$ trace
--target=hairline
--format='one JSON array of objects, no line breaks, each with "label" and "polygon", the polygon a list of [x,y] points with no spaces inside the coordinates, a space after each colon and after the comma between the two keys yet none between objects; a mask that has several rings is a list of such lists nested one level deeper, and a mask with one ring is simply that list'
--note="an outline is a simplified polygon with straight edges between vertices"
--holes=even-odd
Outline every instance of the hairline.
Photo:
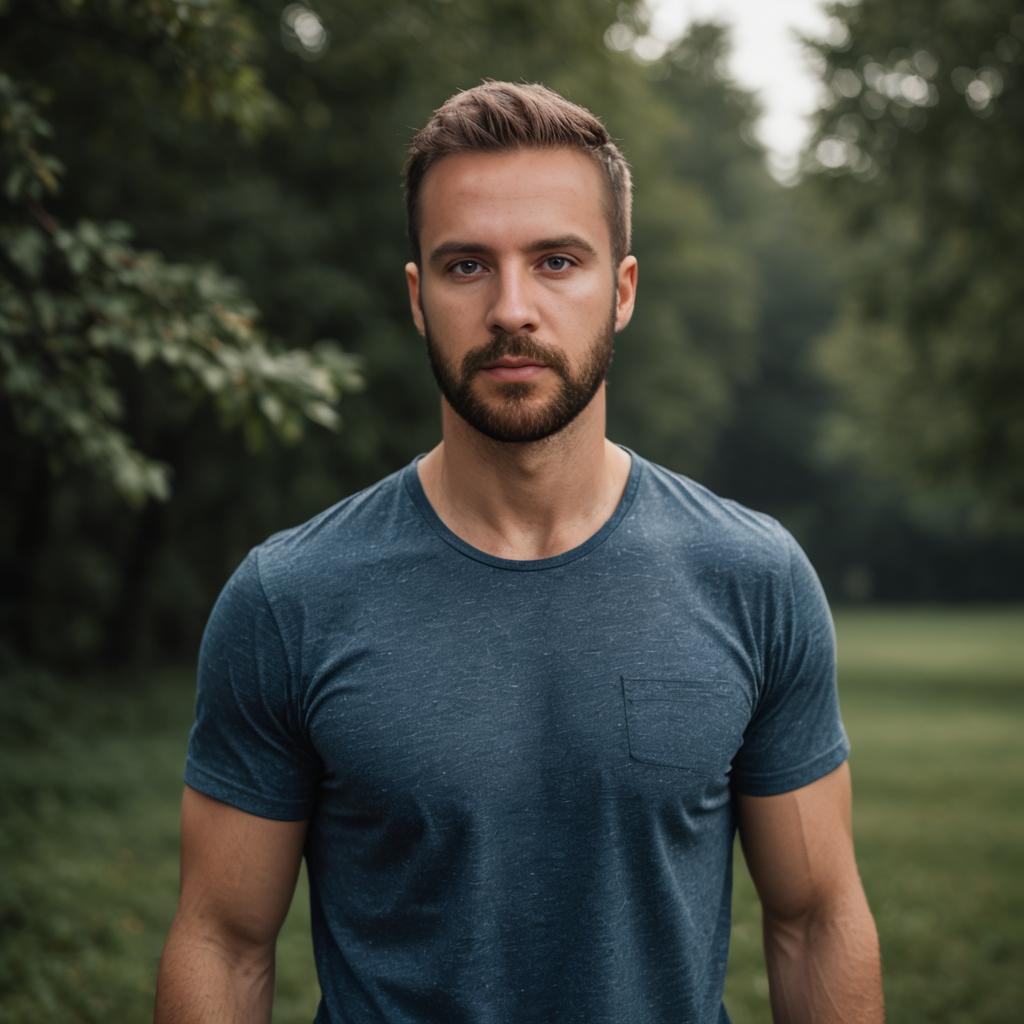
[{"label": "hairline", "polygon": [[[613,267],[617,266],[629,253],[628,238],[626,242],[625,251],[620,254],[616,254],[615,202],[611,177],[598,153],[592,148],[567,142],[550,143],[517,143],[499,147],[466,147],[433,156],[423,169],[418,179],[415,207],[410,210],[409,226],[417,228],[415,240],[408,239],[413,246],[413,262],[422,269],[424,262],[420,234],[422,230],[422,197],[425,182],[430,171],[448,158],[463,155],[492,154],[496,156],[533,151],[560,151],[578,152],[589,158],[597,169],[601,185],[601,206],[608,233],[609,251]],[[415,219],[411,216],[414,209]]]},{"label": "hairline", "polygon": [[632,177],[627,160],[600,119],[587,109],[540,83],[498,81],[485,78],[479,85],[452,94],[415,133],[408,148],[404,171],[407,236],[415,262],[422,265],[422,247],[420,243],[422,186],[432,166],[452,154],[481,152],[508,153],[525,150],[579,150],[595,163],[604,182],[604,205],[613,261],[617,266],[632,250]]}]

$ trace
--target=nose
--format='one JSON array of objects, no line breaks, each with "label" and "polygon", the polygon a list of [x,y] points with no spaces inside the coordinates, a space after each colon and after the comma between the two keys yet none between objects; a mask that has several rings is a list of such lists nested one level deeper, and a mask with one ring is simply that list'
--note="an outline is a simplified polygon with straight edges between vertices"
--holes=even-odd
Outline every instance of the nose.
[{"label": "nose", "polygon": [[515,267],[504,267],[494,276],[492,301],[488,313],[488,328],[491,333],[505,332],[509,334],[532,333],[538,329],[538,319],[529,272]]}]

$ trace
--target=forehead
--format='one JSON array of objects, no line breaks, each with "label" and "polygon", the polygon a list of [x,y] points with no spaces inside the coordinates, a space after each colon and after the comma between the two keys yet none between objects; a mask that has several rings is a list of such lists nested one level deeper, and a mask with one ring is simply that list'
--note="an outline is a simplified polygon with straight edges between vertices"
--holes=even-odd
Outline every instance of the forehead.
[{"label": "forehead", "polygon": [[513,245],[538,238],[577,234],[588,240],[599,253],[610,249],[606,192],[603,175],[595,160],[579,150],[564,148],[536,148],[507,151],[459,153],[441,158],[425,175],[419,199],[421,246],[425,252],[446,241],[457,240]]}]

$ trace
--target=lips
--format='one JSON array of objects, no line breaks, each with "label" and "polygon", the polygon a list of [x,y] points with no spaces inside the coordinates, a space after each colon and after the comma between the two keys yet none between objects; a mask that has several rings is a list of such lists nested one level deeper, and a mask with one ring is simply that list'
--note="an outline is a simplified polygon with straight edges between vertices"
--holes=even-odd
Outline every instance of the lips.
[{"label": "lips", "polygon": [[467,353],[462,363],[462,371],[466,381],[479,373],[494,380],[510,382],[523,381],[551,372],[565,379],[568,371],[564,358],[559,350],[543,345],[530,335],[515,335],[499,332],[486,344]]},{"label": "lips", "polygon": [[488,364],[483,368],[488,369],[494,369],[507,368],[514,369],[526,367],[542,367],[546,365],[536,359],[527,357],[504,357],[499,360]]},{"label": "lips", "polygon": [[493,379],[505,382],[527,382],[548,369],[547,365],[530,358],[503,357],[500,361],[489,363],[483,367],[483,372]]}]

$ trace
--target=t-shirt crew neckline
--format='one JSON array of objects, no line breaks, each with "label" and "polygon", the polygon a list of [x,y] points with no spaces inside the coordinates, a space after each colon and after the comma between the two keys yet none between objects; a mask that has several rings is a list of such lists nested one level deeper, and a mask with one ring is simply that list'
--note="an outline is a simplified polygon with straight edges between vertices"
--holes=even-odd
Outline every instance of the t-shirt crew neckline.
[{"label": "t-shirt crew neckline", "polygon": [[564,565],[588,554],[610,537],[628,513],[638,489],[643,461],[630,449],[619,445],[631,457],[630,469],[625,488],[611,517],[592,535],[579,545],[557,555],[541,559],[523,560],[507,559],[492,555],[468,543],[447,527],[432,507],[420,480],[417,467],[423,454],[417,455],[402,472],[403,481],[408,494],[427,523],[448,545],[467,557],[489,566],[516,571],[534,571],[550,569]]}]

